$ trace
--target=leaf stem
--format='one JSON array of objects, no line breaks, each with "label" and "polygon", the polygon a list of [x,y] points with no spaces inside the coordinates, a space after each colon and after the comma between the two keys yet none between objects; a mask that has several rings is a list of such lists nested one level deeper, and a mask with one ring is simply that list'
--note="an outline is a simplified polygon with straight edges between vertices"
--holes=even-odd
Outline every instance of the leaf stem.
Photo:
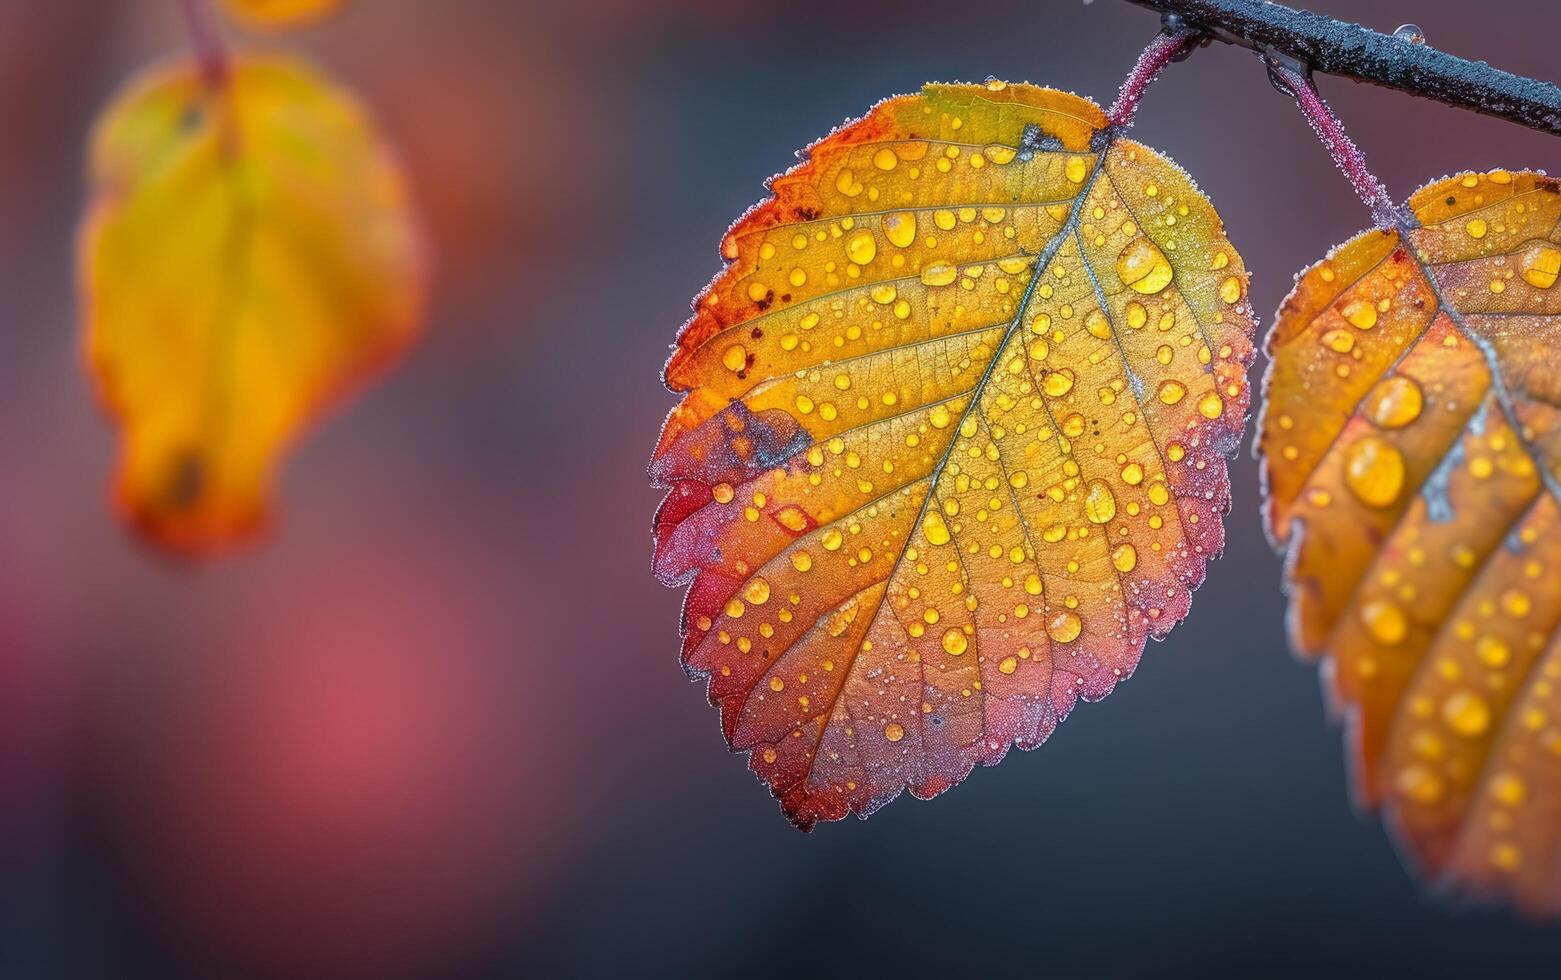
[{"label": "leaf stem", "polygon": [[1299,108],[1336,164],[1349,180],[1360,198],[1370,208],[1375,226],[1382,229],[1396,228],[1400,222],[1399,213],[1385,186],[1367,166],[1363,154],[1345,131],[1341,121],[1319,94],[1308,72],[1275,60],[1268,60],[1270,78],[1293,95]]},{"label": "leaf stem", "polygon": [[1501,118],[1539,131],[1561,136],[1561,90],[1555,84],[1506,72],[1482,62],[1468,61],[1428,45],[1423,38],[1383,34],[1368,28],[1266,0],[1128,0],[1135,4],[1181,20],[1184,25],[1222,42],[1262,52],[1277,51],[1308,66],[1310,70],[1376,84],[1457,107]]},{"label": "leaf stem", "polygon": [[204,80],[210,87],[219,87],[227,81],[229,73],[229,59],[226,45],[212,13],[209,0],[179,0],[180,8],[192,49]]},{"label": "leaf stem", "polygon": [[1185,56],[1201,39],[1199,32],[1168,24],[1148,44],[1140,55],[1137,62],[1123,82],[1116,100],[1108,112],[1108,118],[1112,126],[1122,130],[1129,127],[1145,92],[1168,64]]}]

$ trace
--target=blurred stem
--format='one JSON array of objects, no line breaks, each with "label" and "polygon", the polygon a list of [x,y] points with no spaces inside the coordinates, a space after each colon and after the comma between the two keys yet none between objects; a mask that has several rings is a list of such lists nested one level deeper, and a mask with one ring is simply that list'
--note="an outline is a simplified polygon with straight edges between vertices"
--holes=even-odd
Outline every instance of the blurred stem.
[{"label": "blurred stem", "polygon": [[1130,125],[1145,92],[1167,65],[1186,56],[1202,38],[1198,32],[1168,23],[1146,46],[1135,65],[1123,82],[1116,100],[1108,112],[1108,118],[1113,127],[1126,128]]},{"label": "blurred stem", "polygon": [[229,62],[227,48],[216,22],[209,0],[178,0],[193,52],[205,82],[212,87],[220,86],[228,80]]},{"label": "blurred stem", "polygon": [[1367,166],[1362,152],[1346,133],[1342,123],[1319,94],[1308,71],[1270,59],[1267,67],[1272,81],[1294,97],[1299,108],[1338,167],[1350,181],[1360,199],[1370,208],[1375,226],[1381,229],[1391,229],[1399,226],[1400,218],[1394,202],[1383,184]]}]

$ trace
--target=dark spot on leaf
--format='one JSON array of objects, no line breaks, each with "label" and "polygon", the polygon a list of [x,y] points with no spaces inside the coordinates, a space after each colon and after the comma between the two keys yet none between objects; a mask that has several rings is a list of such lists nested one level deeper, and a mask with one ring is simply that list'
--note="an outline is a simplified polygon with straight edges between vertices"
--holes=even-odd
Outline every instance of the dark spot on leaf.
[{"label": "dark spot on leaf", "polygon": [[204,122],[205,114],[202,106],[192,102],[184,107],[177,121],[178,128],[188,133],[198,130]]},{"label": "dark spot on leaf", "polygon": [[205,465],[201,456],[193,451],[180,454],[173,462],[165,490],[165,503],[173,510],[186,510],[194,506],[201,498],[206,480]]}]

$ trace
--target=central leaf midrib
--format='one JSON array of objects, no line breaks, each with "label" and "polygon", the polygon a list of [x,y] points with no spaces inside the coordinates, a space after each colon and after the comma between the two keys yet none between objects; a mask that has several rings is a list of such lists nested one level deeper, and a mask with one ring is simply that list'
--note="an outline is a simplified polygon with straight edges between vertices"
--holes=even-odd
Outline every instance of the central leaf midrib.
[{"label": "central leaf midrib", "polygon": [[[1076,226],[1080,212],[1091,190],[1103,171],[1106,157],[1115,142],[1115,137],[1108,137],[1097,156],[1088,178],[1080,187],[1066,219],[1035,260],[1031,279],[1020,298],[1015,316],[999,342],[987,367],[971,391],[970,402],[953,427],[953,435],[939,460],[930,473],[927,492],[906,532],[906,537],[883,582],[891,582],[900,569],[910,544],[925,517],[929,504],[935,499],[939,480],[953,452],[963,425],[980,403],[982,394],[995,371],[1002,352],[1022,325],[1030,302],[1043,274]],[[840,691],[824,715],[832,714],[835,706],[843,698],[849,701],[847,690],[860,648],[851,652]],[[808,768],[809,780],[816,764],[818,748],[829,725],[826,717],[811,748]],[[885,588],[884,594],[870,613],[867,630],[876,623],[890,591]],[[918,743],[924,756],[926,750],[923,729],[918,724]],[[985,692],[984,688],[982,693],[984,713]]]}]

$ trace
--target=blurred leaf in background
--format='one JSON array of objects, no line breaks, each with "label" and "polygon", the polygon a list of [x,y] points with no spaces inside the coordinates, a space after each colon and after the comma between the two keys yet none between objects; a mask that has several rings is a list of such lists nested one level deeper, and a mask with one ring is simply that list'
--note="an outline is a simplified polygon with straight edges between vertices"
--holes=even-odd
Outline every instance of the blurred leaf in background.
[{"label": "blurred leaf in background", "polygon": [[87,360],[106,406],[124,428],[115,498],[126,519],[157,544],[182,553],[207,552],[246,538],[264,523],[278,456],[322,408],[403,350],[419,330],[424,302],[425,253],[400,166],[354,98],[317,70],[288,57],[242,55],[232,61],[187,60],[151,72],[131,84],[102,115],[91,146],[92,200],[80,242]]},{"label": "blurred leaf in background", "polygon": [[283,28],[314,21],[323,18],[340,6],[343,0],[225,0],[226,6],[236,18],[255,26],[269,28]]}]

